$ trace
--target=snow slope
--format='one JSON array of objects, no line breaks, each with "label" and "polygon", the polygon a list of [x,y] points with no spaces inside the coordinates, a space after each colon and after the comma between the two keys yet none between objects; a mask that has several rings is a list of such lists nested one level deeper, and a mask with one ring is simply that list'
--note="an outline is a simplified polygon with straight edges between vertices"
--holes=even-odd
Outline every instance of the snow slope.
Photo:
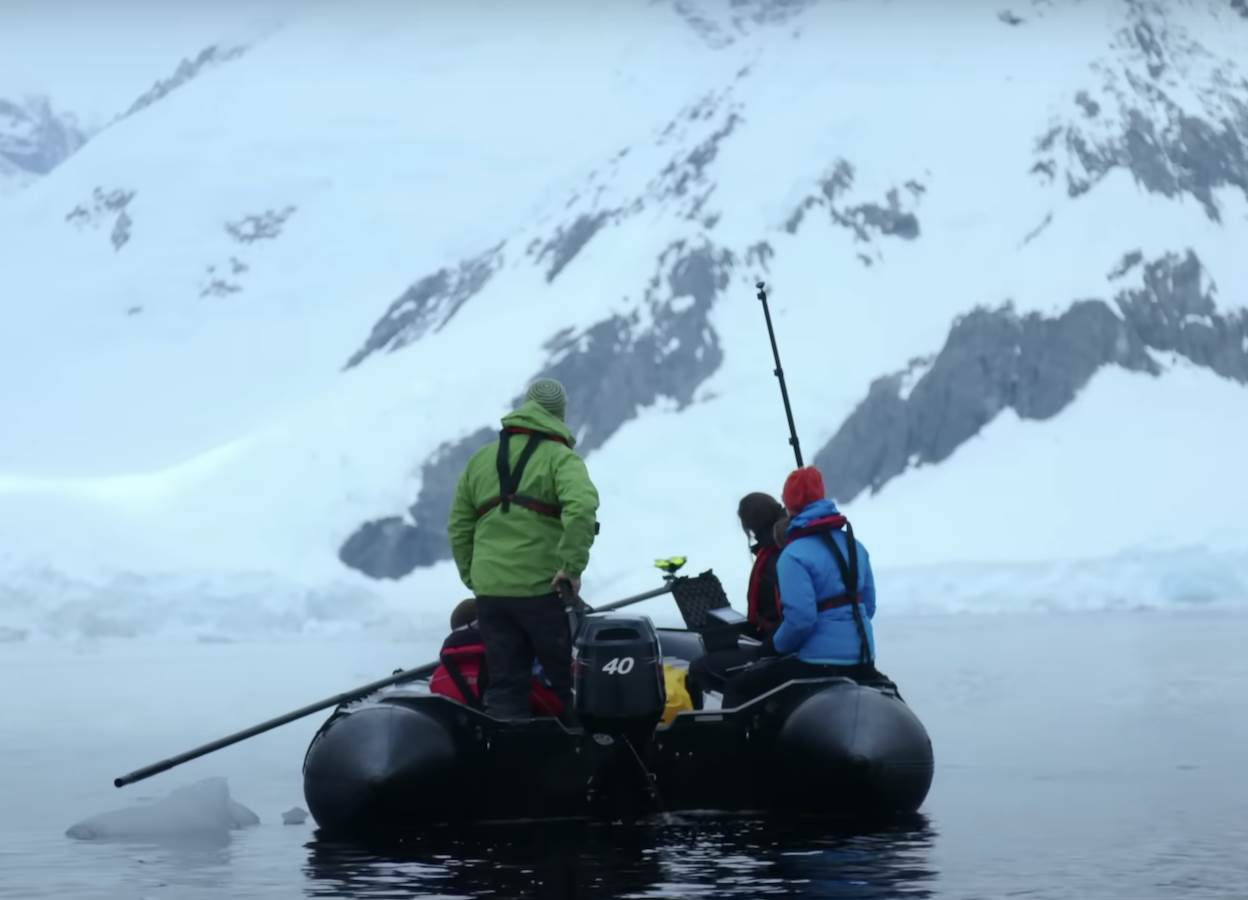
[{"label": "snow slope", "polygon": [[[1248,200],[1232,166],[1217,181],[1167,144],[1167,116],[1236,116],[1248,93],[1235,61],[1248,58],[1248,28],[1221,4],[1031,4],[1010,25],[986,2],[937,11],[920,3],[658,3],[610,8],[608,25],[573,6],[473,2],[410,11],[389,3],[307,6],[230,58],[106,130],[51,175],[0,207],[0,401],[8,439],[0,444],[0,626],[12,636],[179,630],[211,635],[326,627],[436,627],[463,589],[445,560],[381,582],[344,567],[337,551],[362,522],[385,516],[437,520],[426,482],[439,453],[494,423],[530,377],[565,365],[601,497],[603,529],[585,584],[591,601],[652,586],[651,558],[680,553],[739,582],[749,561],[732,513],[742,492],[778,488],[792,462],[753,280],[766,278],[806,457],[834,436],[876,378],[938,351],[955,318],[982,304],[1056,315],[1081,298],[1114,296],[1108,276],[1125,256],[1196,253],[1224,314],[1238,317],[1248,298]],[[1248,390],[1232,377],[1166,359],[1160,375],[1102,368],[1059,415],[1037,422],[1002,413],[942,463],[913,469],[848,506],[898,608],[1076,607],[1246,600],[1248,535],[1235,521]],[[1174,188],[1115,148],[1144,96]],[[1149,22],[1163,51],[1137,37]],[[1077,96],[1100,98],[1090,118]]]}]

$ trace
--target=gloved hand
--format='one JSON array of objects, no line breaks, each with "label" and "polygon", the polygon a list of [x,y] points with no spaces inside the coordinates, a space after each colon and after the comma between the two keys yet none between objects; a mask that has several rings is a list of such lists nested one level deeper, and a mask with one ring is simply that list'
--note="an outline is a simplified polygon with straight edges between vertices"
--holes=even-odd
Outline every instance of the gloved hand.
[{"label": "gloved hand", "polygon": [[772,635],[769,635],[762,640],[759,649],[759,658],[776,657],[781,655],[775,647]]},{"label": "gloved hand", "polygon": [[561,581],[570,586],[573,596],[580,596],[581,578],[572,576],[561,570],[556,573],[551,582],[551,586],[558,592]]}]

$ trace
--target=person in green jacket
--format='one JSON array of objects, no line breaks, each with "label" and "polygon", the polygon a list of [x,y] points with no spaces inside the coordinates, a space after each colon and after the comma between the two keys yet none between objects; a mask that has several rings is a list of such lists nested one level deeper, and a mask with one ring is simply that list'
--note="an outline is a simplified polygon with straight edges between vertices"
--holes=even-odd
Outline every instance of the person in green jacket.
[{"label": "person in green jacket", "polygon": [[531,668],[535,657],[568,711],[572,709],[571,644],[570,622],[558,589],[561,581],[577,594],[597,529],[598,494],[583,460],[574,451],[575,439],[565,423],[567,396],[561,383],[545,377],[530,384],[521,407],[503,418],[500,438],[474,453],[457,484],[448,526],[451,549],[462,580],[477,598],[478,619],[490,675],[484,698],[487,713],[500,718],[528,718]]}]

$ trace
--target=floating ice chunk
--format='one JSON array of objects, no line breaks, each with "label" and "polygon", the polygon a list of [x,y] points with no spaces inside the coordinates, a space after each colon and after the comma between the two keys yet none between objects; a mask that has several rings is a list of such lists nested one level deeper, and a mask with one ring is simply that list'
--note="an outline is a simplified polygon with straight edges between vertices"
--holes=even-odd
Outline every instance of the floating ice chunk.
[{"label": "floating ice chunk", "polygon": [[260,824],[260,820],[257,814],[244,805],[229,798],[228,808],[230,823],[230,828],[235,830]]},{"label": "floating ice chunk", "polygon": [[281,814],[284,825],[300,825],[305,823],[308,817],[308,812],[298,807],[295,807]]},{"label": "floating ice chunk", "polygon": [[164,838],[191,835],[223,836],[229,831],[259,824],[259,819],[254,812],[231,798],[226,780],[220,777],[212,777],[175,790],[165,798],[99,814],[75,824],[65,832],[68,837],[85,840],[99,840],[137,838]]}]

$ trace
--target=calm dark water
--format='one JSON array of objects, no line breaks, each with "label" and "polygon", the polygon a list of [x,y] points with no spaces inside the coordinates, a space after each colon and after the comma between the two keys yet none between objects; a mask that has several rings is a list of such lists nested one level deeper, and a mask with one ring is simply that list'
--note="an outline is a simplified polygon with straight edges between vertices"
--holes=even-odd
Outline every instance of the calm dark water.
[{"label": "calm dark water", "polygon": [[683,897],[916,898],[933,897],[937,875],[929,857],[936,833],[921,816],[913,821],[861,834],[846,833],[831,827],[801,826],[774,821],[678,818],[637,826],[560,827],[482,830],[445,835],[404,845],[370,850],[314,842],[308,845],[306,895],[331,898],[496,897],[582,898],[587,897],[671,898]]},{"label": "calm dark water", "polygon": [[[1190,612],[945,617],[883,620],[880,625],[881,663],[930,730],[936,754],[935,782],[919,818],[892,827],[851,833],[837,827],[758,819],[671,816],[634,826],[529,826],[434,834],[388,847],[359,848],[319,841],[313,825],[283,826],[280,813],[303,802],[299,765],[320,716],[308,719],[118,792],[112,776],[425,657],[429,648],[368,641],[229,645],[132,643],[0,647],[0,898],[175,898],[518,898],[839,897],[1026,898],[1030,900],[1248,898],[1248,613]],[[155,797],[210,775],[226,776],[233,796],[257,812],[262,824],[211,840],[75,841],[64,836],[66,827],[95,813]],[[799,779],[802,773],[781,770],[770,777]]]}]

